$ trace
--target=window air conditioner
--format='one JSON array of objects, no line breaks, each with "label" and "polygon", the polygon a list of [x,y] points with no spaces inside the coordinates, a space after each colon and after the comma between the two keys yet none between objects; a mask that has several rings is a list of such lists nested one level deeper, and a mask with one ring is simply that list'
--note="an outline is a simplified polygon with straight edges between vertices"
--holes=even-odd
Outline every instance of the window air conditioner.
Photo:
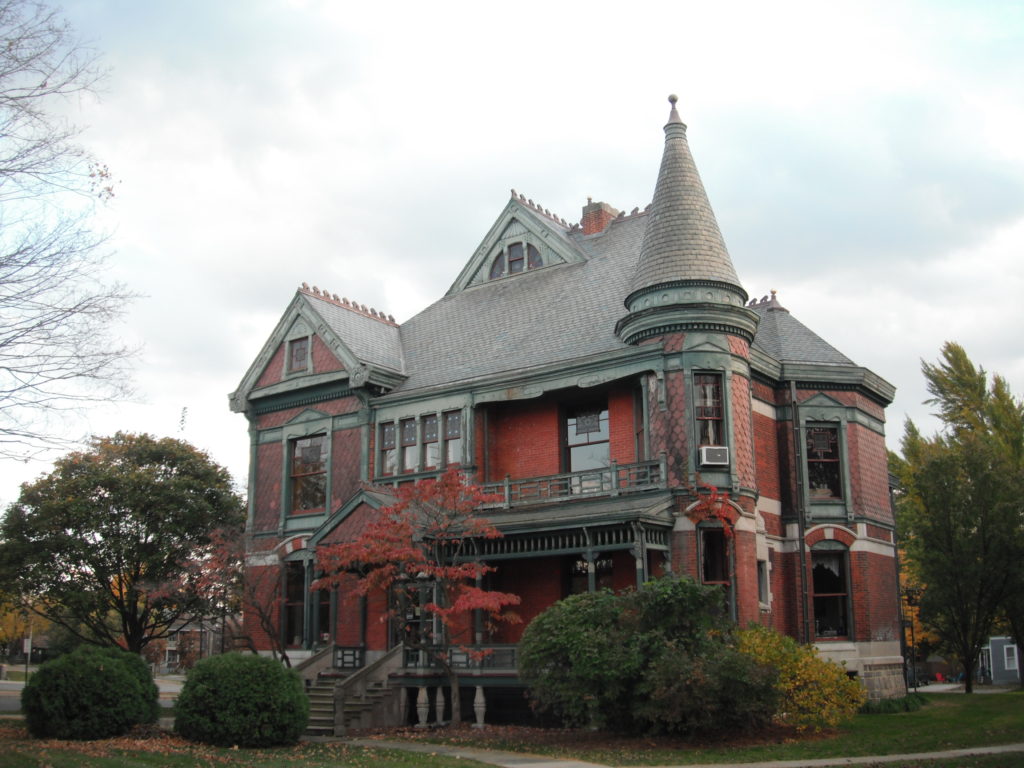
[{"label": "window air conditioner", "polygon": [[700,464],[703,466],[729,466],[729,448],[722,446],[700,446],[699,451]]}]

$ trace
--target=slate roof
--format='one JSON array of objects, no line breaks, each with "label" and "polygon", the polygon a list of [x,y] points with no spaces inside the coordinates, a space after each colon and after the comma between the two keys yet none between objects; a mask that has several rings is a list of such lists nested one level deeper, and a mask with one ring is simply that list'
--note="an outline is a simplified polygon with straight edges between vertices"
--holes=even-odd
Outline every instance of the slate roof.
[{"label": "slate roof", "polygon": [[639,265],[632,281],[630,293],[661,284],[693,280],[709,280],[726,283],[742,289],[690,151],[686,135],[686,127],[681,120],[675,106],[676,99],[673,95],[669,100],[672,104],[669,121],[665,128],[665,148],[652,202],[650,219],[641,249]]},{"label": "slate roof", "polygon": [[305,289],[300,289],[316,311],[358,359],[367,364],[399,372],[403,370],[402,351],[398,324],[381,317],[376,317],[365,312],[357,305],[346,306],[324,294],[316,295]]},{"label": "slate roof", "polygon": [[747,305],[760,315],[760,321],[753,345],[781,363],[807,363],[831,365],[855,366],[856,364],[790,314],[777,300],[773,291],[771,298]]},{"label": "slate roof", "polygon": [[[400,333],[408,378],[398,389],[404,391],[505,372],[520,370],[627,348],[615,335],[615,324],[625,313],[622,301],[635,268],[647,215],[641,213],[612,222],[602,237],[593,239],[588,250],[593,255],[584,262],[551,266],[473,286],[443,298],[401,325]],[[569,237],[582,238],[577,232]]]}]

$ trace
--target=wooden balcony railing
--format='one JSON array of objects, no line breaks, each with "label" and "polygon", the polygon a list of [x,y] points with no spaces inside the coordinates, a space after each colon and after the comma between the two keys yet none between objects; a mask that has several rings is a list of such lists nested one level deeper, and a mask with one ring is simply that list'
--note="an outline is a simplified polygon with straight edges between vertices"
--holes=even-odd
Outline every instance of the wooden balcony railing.
[{"label": "wooden balcony railing", "polygon": [[482,484],[486,493],[501,496],[503,500],[489,506],[506,508],[555,500],[591,496],[613,496],[665,488],[667,473],[666,460],[663,454],[659,459],[631,464],[618,464],[613,461],[609,467],[548,476],[514,479],[506,477],[505,481]]}]

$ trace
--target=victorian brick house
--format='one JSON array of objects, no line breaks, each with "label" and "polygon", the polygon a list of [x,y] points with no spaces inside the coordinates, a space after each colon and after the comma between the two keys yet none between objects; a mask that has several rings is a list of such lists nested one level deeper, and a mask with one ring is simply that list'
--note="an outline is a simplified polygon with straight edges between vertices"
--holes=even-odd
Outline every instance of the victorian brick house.
[{"label": "victorian brick house", "polygon": [[[414,608],[399,620],[381,620],[383,606],[343,592],[310,592],[317,546],[352,537],[390,498],[380,488],[435,475],[454,463],[505,499],[485,514],[505,535],[481,544],[480,555],[497,568],[494,587],[521,595],[524,621],[573,591],[632,587],[668,570],[722,586],[738,622],[759,622],[817,644],[822,654],[845,661],[877,697],[902,690],[893,523],[889,501],[883,425],[894,387],[840,353],[790,314],[775,295],[751,301],[734,269],[692,158],[674,98],[652,205],[628,213],[588,200],[580,224],[570,224],[514,193],[444,297],[401,325],[391,317],[314,287],[302,285],[230,402],[248,417],[251,437],[249,496],[250,566],[269,570],[283,597],[278,630],[286,644],[310,652],[331,647],[319,667],[356,668],[389,657],[388,685],[418,688],[433,684],[421,660],[393,651],[410,622],[430,622]],[[481,706],[515,686],[514,661],[521,625],[478,641],[503,649],[479,662],[465,660],[465,684]],[[719,522],[693,522],[688,514],[700,482],[727,491],[736,518],[734,538],[726,538]]]}]

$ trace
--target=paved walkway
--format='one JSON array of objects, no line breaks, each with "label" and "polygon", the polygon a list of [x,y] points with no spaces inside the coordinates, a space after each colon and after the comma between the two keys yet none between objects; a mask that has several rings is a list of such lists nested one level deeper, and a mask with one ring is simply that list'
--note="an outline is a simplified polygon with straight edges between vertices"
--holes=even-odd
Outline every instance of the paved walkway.
[{"label": "paved walkway", "polygon": [[[581,761],[556,759],[551,757],[473,748],[417,742],[387,741],[372,739],[345,739],[346,743],[358,746],[402,750],[416,753],[439,754],[474,760],[491,765],[509,768],[608,768],[598,764]],[[657,766],[653,768],[816,768],[828,766],[843,766],[894,763],[918,760],[955,759],[962,757],[979,755],[1024,753],[1024,743],[1007,745],[971,748],[928,753],[777,761],[766,761],[731,765],[718,763],[680,766]]]}]

